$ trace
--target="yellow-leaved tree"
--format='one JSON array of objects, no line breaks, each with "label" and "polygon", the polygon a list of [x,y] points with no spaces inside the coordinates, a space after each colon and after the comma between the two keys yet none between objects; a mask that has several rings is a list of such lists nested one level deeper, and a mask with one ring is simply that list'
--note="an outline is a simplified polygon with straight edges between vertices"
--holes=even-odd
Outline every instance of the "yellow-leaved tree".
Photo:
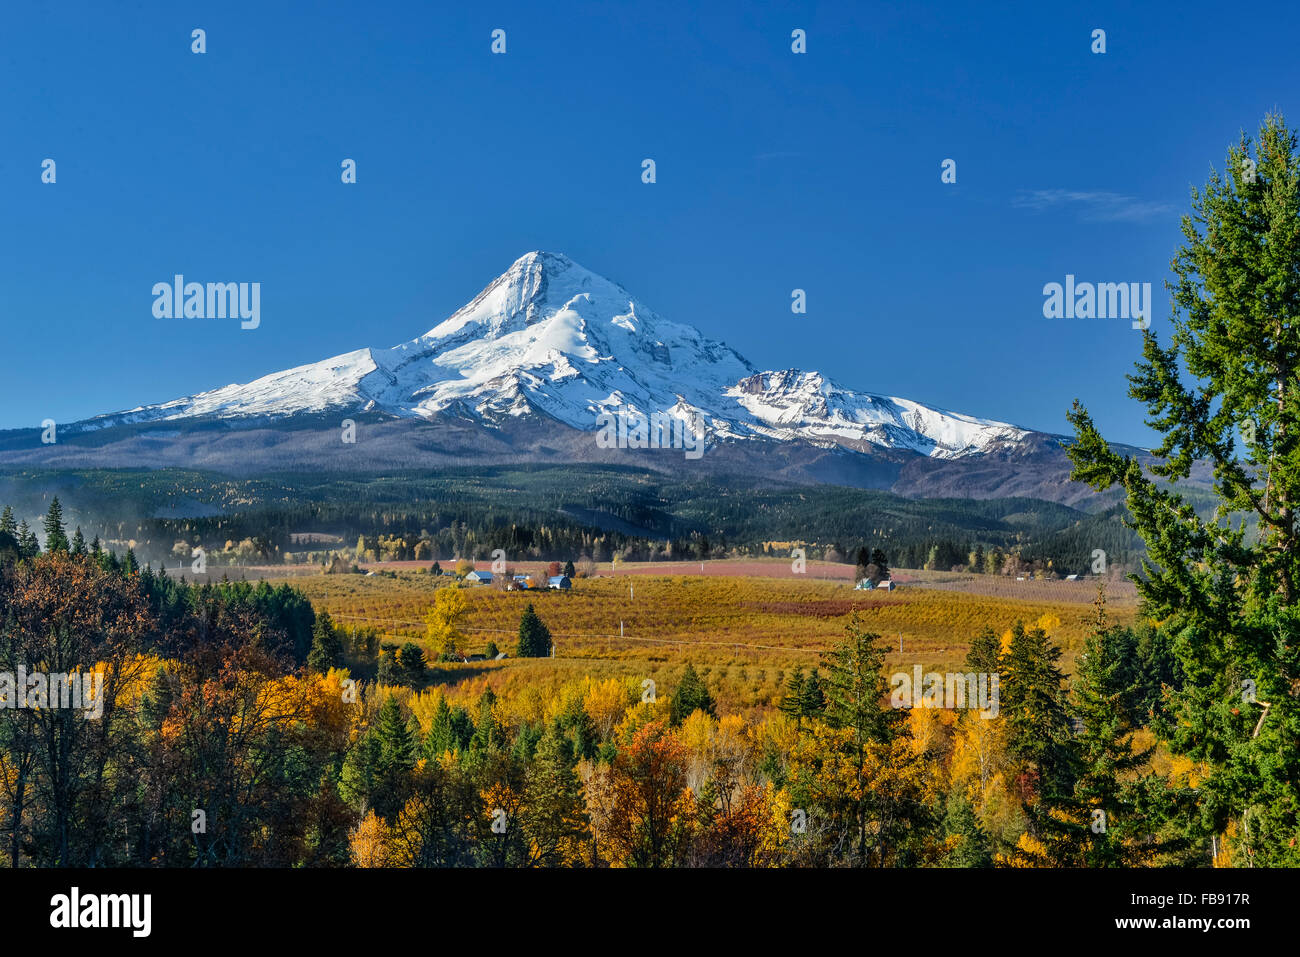
[{"label": "yellow-leaved tree", "polygon": [[440,659],[446,660],[446,653],[456,654],[460,651],[464,643],[463,627],[468,615],[468,602],[463,591],[455,587],[445,587],[437,590],[433,606],[425,616],[426,638]]}]

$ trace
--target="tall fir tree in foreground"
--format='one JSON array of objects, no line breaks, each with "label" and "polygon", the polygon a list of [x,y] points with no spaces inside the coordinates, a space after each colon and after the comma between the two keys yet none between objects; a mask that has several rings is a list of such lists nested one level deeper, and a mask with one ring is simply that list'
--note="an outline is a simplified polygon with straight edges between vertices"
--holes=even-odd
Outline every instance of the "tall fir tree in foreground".
[{"label": "tall fir tree in foreground", "polygon": [[1034,833],[1041,833],[1047,825],[1045,818],[1051,808],[1072,793],[1077,773],[1066,694],[1065,676],[1059,665],[1061,650],[1043,629],[1017,623],[1012,630],[1010,643],[1000,660],[1000,711],[1007,724],[1008,751],[1020,765],[1024,805]]},{"label": "tall fir tree in foreground", "polygon": [[[1156,822],[1149,819],[1143,804],[1144,776],[1140,776],[1155,748],[1135,748],[1133,726],[1127,701],[1133,690],[1125,629],[1109,626],[1105,617],[1104,601],[1099,595],[1097,617],[1078,658],[1072,692],[1072,710],[1078,724],[1076,744],[1080,773],[1074,784],[1073,803],[1080,829],[1073,834],[1079,855],[1068,863],[1089,867],[1125,867],[1149,863],[1159,847],[1151,835]],[[1153,781],[1156,793],[1163,789],[1163,781]]]},{"label": "tall fir tree in foreground", "polygon": [[[1146,407],[1148,424],[1163,436],[1151,473],[1107,444],[1084,407],[1077,400],[1070,416],[1078,440],[1069,449],[1075,476],[1099,489],[1124,488],[1132,523],[1148,547],[1142,576],[1135,576],[1148,615],[1166,633],[1184,676],[1169,692],[1169,745],[1202,768],[1186,817],[1208,858],[1210,839],[1225,836],[1232,863],[1280,866],[1300,865],[1300,698],[1300,532],[1295,514],[1300,495],[1300,166],[1296,136],[1280,116],[1269,115],[1254,142],[1244,135],[1228,150],[1227,169],[1192,194],[1192,212],[1182,220],[1183,243],[1173,261],[1171,329],[1162,345],[1158,325],[1144,332],[1143,352],[1128,394]],[[1211,464],[1214,513],[1199,512],[1177,489],[1197,461]]]},{"label": "tall fir tree in foreground", "polygon": [[538,743],[534,759],[527,767],[525,779],[525,797],[522,827],[530,842],[532,863],[541,866],[557,866],[575,863],[590,839],[589,822],[583,794],[583,782],[576,770],[577,759],[571,742],[556,725],[550,725]]},{"label": "tall fir tree in foreground", "polygon": [[375,812],[387,820],[393,820],[409,795],[411,771],[415,765],[417,748],[417,736],[410,723],[403,715],[397,699],[389,694],[381,705],[377,722],[370,733],[373,737],[374,787],[371,797]]},{"label": "tall fir tree in foreground", "polygon": [[868,740],[887,744],[898,733],[906,716],[905,710],[883,706],[888,697],[888,680],[884,670],[888,644],[879,634],[868,632],[859,614],[855,612],[846,628],[847,637],[822,659],[829,675],[820,689],[824,697],[824,712],[827,723],[833,727],[851,729],[858,743],[865,744]]},{"label": "tall fir tree in foreground", "polygon": [[916,862],[936,822],[925,804],[923,778],[928,755],[916,747],[907,730],[908,712],[889,701],[885,661],[889,645],[880,635],[868,631],[860,613],[855,613],[846,627],[846,637],[824,656],[824,710],[796,745],[790,761],[790,793],[795,806],[809,809],[809,816],[821,822],[818,837],[809,842],[819,861],[843,861],[858,866],[910,866]]}]

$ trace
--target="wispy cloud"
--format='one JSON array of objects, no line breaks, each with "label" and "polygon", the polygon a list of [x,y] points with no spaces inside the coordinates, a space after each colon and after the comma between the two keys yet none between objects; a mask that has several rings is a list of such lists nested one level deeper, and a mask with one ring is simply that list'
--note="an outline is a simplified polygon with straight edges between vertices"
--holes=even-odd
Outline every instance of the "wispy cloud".
[{"label": "wispy cloud", "polygon": [[1175,214],[1179,208],[1173,203],[1142,200],[1135,197],[1108,191],[1087,191],[1056,189],[1024,191],[1012,201],[1014,206],[1039,211],[1062,208],[1075,210],[1080,221],[1089,222],[1145,222]]}]

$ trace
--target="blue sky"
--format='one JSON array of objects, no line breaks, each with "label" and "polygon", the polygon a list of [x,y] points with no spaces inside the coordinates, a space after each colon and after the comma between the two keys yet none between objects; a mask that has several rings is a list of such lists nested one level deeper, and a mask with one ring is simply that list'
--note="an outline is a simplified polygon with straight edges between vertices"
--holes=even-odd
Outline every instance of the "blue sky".
[{"label": "blue sky", "polygon": [[[1124,320],[1044,320],[1042,285],[1065,278],[1156,285],[1155,331],[1167,333],[1168,297],[1163,288],[1190,190],[1223,164],[1227,145],[1275,108],[1300,121],[1295,5],[1015,4],[710,4],[428,3],[313,3],[7,3],[0,14],[0,212],[1,428],[30,427],[177,397],[370,345],[386,347],[428,331],[529,249],[557,250],[620,283],[659,313],[725,340],[761,368],[816,368],[847,386],[1060,432],[1072,398],[1083,398],[1109,438],[1142,444],[1152,438],[1124,390],[1141,338]],[[261,326],[153,318],[151,286],[179,272],[196,281],[261,281]],[[339,183],[342,159],[358,161],[358,184]],[[793,288],[807,290],[808,315],[791,315]],[[490,54],[492,29],[506,29],[507,54]],[[656,159],[658,183],[641,183],[641,160]],[[807,30],[808,53],[791,53],[792,29]],[[940,183],[943,159],[957,160],[957,184]],[[207,53],[190,53],[193,28],[206,29]],[[57,160],[57,183],[41,184],[41,161]],[[1090,53],[1092,29],[1106,30],[1107,53]]]}]

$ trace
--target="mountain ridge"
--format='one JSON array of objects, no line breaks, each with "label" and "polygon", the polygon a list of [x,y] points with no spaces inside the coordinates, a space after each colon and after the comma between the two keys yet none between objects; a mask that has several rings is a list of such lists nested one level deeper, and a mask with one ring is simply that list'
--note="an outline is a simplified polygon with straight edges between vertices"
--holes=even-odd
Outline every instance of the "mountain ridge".
[{"label": "mountain ridge", "polygon": [[[1071,480],[1066,437],[899,398],[845,388],[815,370],[761,370],[725,342],[707,337],[693,326],[664,319],[618,284],[587,270],[562,254],[536,251],[523,255],[462,307],[421,335],[389,348],[367,347],[227,386],[57,426],[58,441],[47,445],[43,430],[0,430],[0,468],[199,468],[246,476],[298,469],[373,475],[387,470],[572,463],[627,466],[649,472],[707,475],[724,488],[727,476],[759,476],[773,484],[842,485],[919,498],[1037,498],[1068,505],[1099,501],[1092,489]],[[633,417],[663,416],[689,428],[705,450],[601,445],[602,420],[611,413]],[[1149,453],[1125,449],[1146,462]]]},{"label": "mountain ridge", "polygon": [[465,415],[493,428],[505,416],[526,416],[536,410],[580,432],[595,430],[599,415],[613,411],[688,417],[709,442],[800,439],[814,444],[899,449],[937,458],[959,458],[1043,433],[910,400],[847,389],[813,370],[760,370],[726,343],[706,337],[694,327],[664,319],[617,284],[586,269],[562,254],[534,250],[519,258],[466,305],[419,337],[384,350],[370,347],[165,402],[97,416],[63,426],[72,433],[136,424],[206,417],[267,420],[332,411],[376,411],[400,418],[433,419],[444,412]]}]

